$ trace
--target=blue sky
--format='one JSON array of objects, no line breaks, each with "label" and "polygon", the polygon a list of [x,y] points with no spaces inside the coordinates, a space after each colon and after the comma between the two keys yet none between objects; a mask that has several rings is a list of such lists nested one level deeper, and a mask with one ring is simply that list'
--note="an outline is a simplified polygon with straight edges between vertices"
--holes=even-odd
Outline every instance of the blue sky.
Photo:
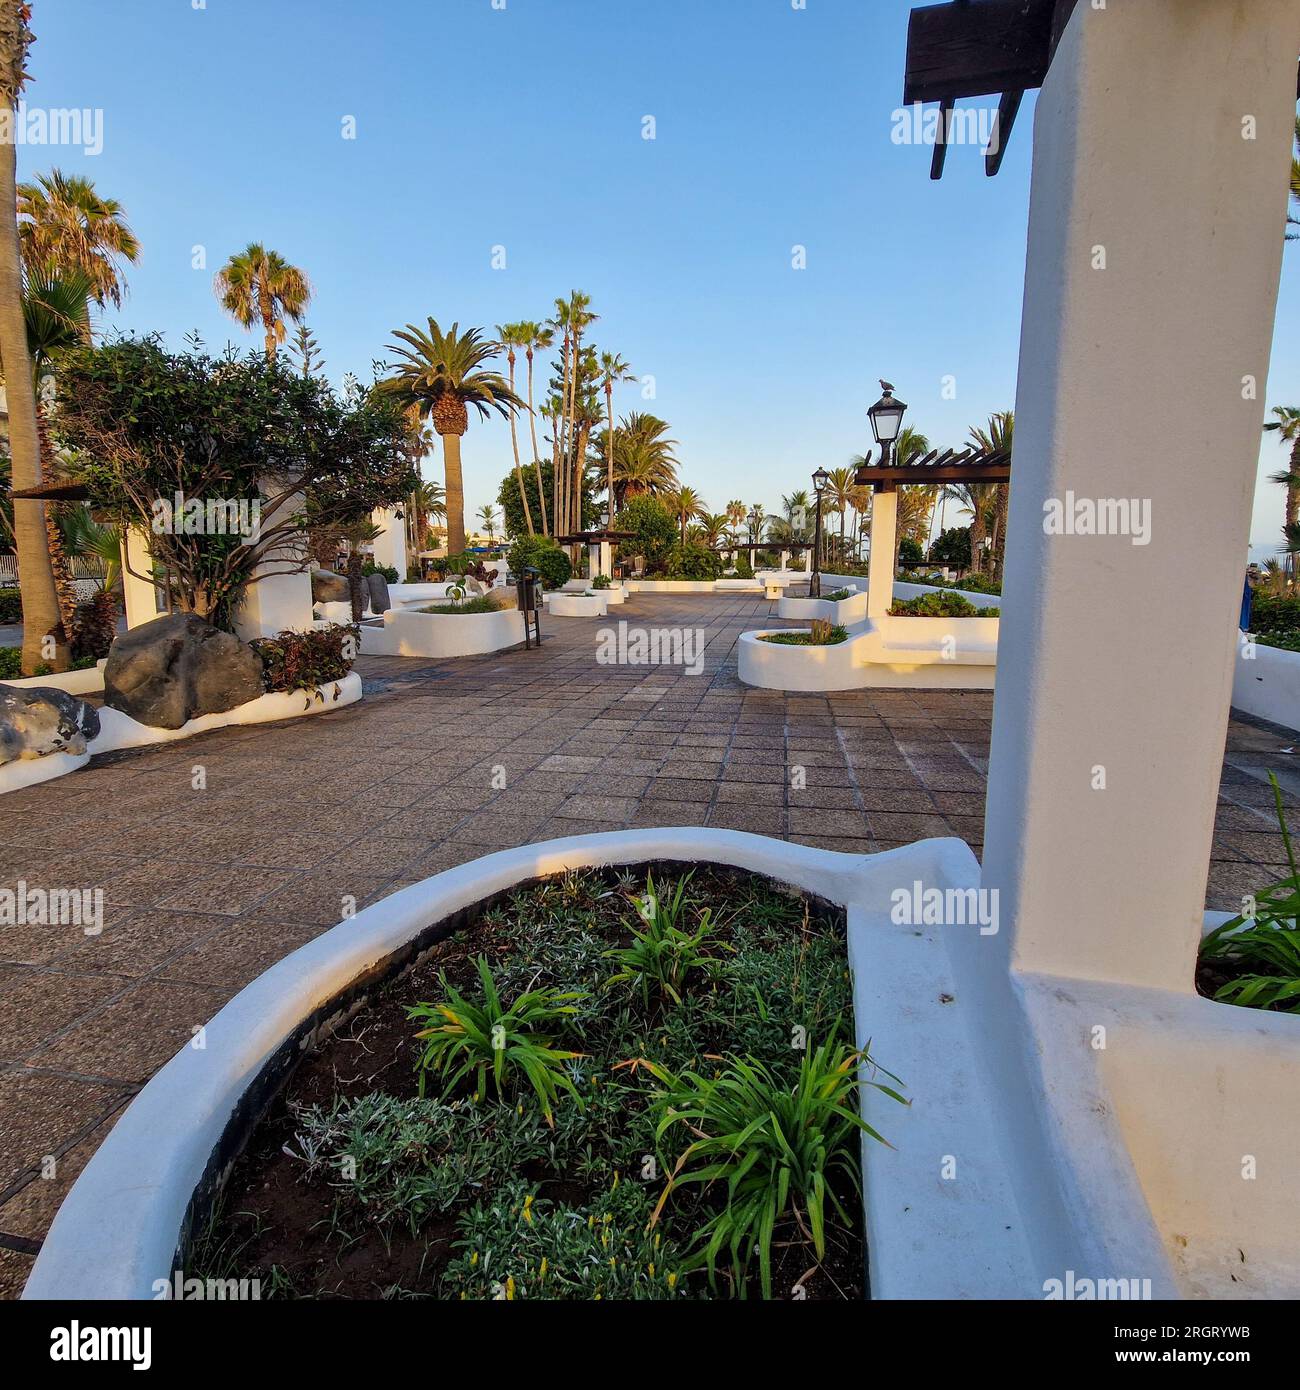
[{"label": "blue sky", "polygon": [[[928,181],[929,150],[890,140],[900,93],[909,2],[901,0],[663,0],[503,0],[238,0],[36,0],[28,106],[103,108],[104,151],[20,149],[20,177],[60,163],[121,201],[144,247],[125,306],[106,325],[163,332],[175,346],[194,328],[213,346],[253,341],[221,314],[211,294],[211,274],[231,252],[260,239],[309,272],[316,292],[308,317],[336,383],[349,369],[366,379],[396,326],[428,317],[481,326],[549,315],[556,296],[581,287],[601,316],[593,337],[655,380],[656,400],[623,386],[615,405],[649,410],[670,421],[684,476],[717,511],[733,496],[774,509],[780,496],[870,446],[866,409],[888,376],[935,445],[960,444],[968,426],[1014,403],[1027,207],[1032,106],[1027,102],[1000,177],[985,180],[977,149],[953,149],[943,182]],[[510,465],[509,429],[499,423],[472,424],[464,449],[469,510],[491,500]],[[1300,401],[1300,343],[1277,334],[1268,401]],[[1281,488],[1260,483],[1251,540],[1272,544],[1282,516]],[[1294,324],[1300,300],[1300,244],[1287,252],[1278,324]],[[1261,447],[1261,477],[1285,461],[1272,440]],[[807,269],[792,269],[793,248],[806,247]],[[644,116],[656,118],[656,140],[642,139]],[[956,400],[942,399],[944,377],[955,377]],[[194,247],[206,248],[207,268],[192,268]],[[342,138],[344,118],[355,117],[356,140]],[[505,247],[506,269],[491,266],[496,246]],[[425,471],[441,477],[440,450]]]}]

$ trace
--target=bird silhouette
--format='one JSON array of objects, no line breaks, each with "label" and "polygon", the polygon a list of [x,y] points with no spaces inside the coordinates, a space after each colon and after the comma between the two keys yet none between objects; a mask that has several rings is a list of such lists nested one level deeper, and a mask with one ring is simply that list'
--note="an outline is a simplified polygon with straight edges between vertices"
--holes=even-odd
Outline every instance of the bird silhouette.
[{"label": "bird silhouette", "polygon": [[887,392],[891,392],[895,389],[892,383],[890,383],[880,378],[880,384],[883,390]]}]

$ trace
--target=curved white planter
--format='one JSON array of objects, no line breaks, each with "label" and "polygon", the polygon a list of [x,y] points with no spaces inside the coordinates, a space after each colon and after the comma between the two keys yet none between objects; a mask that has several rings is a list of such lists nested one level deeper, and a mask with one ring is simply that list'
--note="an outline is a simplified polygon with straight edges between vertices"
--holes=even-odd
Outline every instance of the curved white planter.
[{"label": "curved white planter", "polygon": [[762,641],[763,632],[742,633],[738,648],[738,675],[743,682],[761,688],[793,692],[830,692],[872,687],[970,689],[992,689],[994,684],[998,619],[937,619],[887,616],[860,624],[843,643],[816,647],[798,646]]},{"label": "curved white planter", "polygon": [[0,683],[21,688],[53,687],[75,696],[103,691],[105,659],[100,659],[94,667],[40,676],[17,678]]},{"label": "curved white planter", "polygon": [[554,617],[602,617],[607,615],[608,603],[604,593],[568,593],[561,591],[554,591],[543,595],[548,612]]},{"label": "curved white planter", "polygon": [[[847,908],[856,1033],[913,1100],[906,1108],[868,1091],[863,1115],[894,1147],[863,1144],[871,1287],[874,1298],[1043,1299],[1055,1278],[1149,1280],[1133,1297],[1294,1297],[1300,1290],[1300,1265],[1286,1211],[1294,1211],[1292,1158],[1300,1130],[1293,1101],[1300,1078],[1300,1019],[1211,1003],[1185,987],[1164,990],[1061,976],[1040,977],[1010,968],[997,936],[997,904],[979,906],[979,866],[961,841],[932,839],[871,857],[830,852],[737,832],[691,827],[614,832],[522,846],[467,863],[392,895],[280,960],[227,1004],[205,1028],[203,1048],[184,1047],[141,1091],[80,1175],[55,1218],[24,1292],[25,1299],[149,1299],[174,1274],[191,1220],[201,1218],[232,1161],[299,1055],[351,1016],[374,990],[500,893],[565,869],[668,861],[731,865],[788,883]],[[1246,1135],[1260,1158],[1256,1182],[1233,1181]],[[932,1173],[941,1154],[961,1154],[955,1180],[940,1183]],[[935,891],[952,906],[933,918],[924,904]],[[1123,1046],[1088,1046],[1099,1025]]]},{"label": "curved white planter", "polygon": [[274,722],[336,710],[362,699],[362,678],[354,670],[340,681],[328,683],[312,691],[272,692],[224,712],[203,715],[174,730],[145,725],[120,711],[104,706],[99,710],[100,733],[87,742],[87,755],[53,754],[41,758],[18,761],[0,766],[0,795],[78,770],[94,755],[176,741],[227,726]]},{"label": "curved white planter", "polygon": [[[784,619],[807,622],[817,617],[847,627],[865,621],[867,614],[867,593],[864,589],[846,599],[833,602],[827,599],[783,596],[778,603],[778,616]],[[824,591],[831,592],[840,587],[823,584]]]},{"label": "curved white planter", "polygon": [[1248,648],[1239,632],[1232,692],[1232,706],[1242,712],[1300,732],[1300,653],[1253,643]]},{"label": "curved white planter", "polygon": [[425,613],[406,608],[390,610],[384,614],[382,627],[367,626],[361,629],[361,650],[364,654],[411,657],[444,658],[486,654],[522,644],[526,637],[524,615],[514,608],[487,613]]},{"label": "curved white planter", "polygon": [[697,581],[650,579],[626,580],[625,588],[631,593],[692,594],[706,594],[715,592],[716,581]]}]

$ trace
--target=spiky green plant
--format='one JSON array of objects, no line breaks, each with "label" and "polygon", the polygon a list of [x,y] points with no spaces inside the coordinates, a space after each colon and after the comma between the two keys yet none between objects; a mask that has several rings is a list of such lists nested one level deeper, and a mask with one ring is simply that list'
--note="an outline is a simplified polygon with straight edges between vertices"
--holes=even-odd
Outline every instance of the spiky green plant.
[{"label": "spiky green plant", "polygon": [[441,976],[446,1002],[418,1004],[407,1010],[411,1019],[428,1023],[415,1037],[426,1044],[418,1062],[422,1096],[426,1074],[432,1072],[442,1080],[444,1097],[470,1076],[474,1076],[474,1097],[480,1101],[486,1094],[489,1074],[499,1097],[521,1076],[534,1091],[547,1123],[553,1125],[553,1104],[561,1089],[582,1103],[564,1064],[582,1054],[553,1047],[553,1035],[576,1010],[573,1002],[587,997],[582,991],[559,992],[551,989],[535,989],[520,994],[509,1007],[503,1005],[485,956],[478,956],[476,965],[483,992],[483,1002],[469,1002]]},{"label": "spiky green plant", "polygon": [[694,1262],[707,1268],[712,1284],[724,1251],[737,1287],[744,1293],[753,1254],[757,1252],[763,1298],[772,1294],[772,1247],[778,1224],[793,1222],[804,1240],[810,1241],[819,1260],[825,1256],[827,1209],[847,1227],[851,1221],[831,1183],[837,1173],[855,1190],[861,1189],[856,1147],[859,1132],[883,1144],[888,1142],[858,1115],[859,1092],[866,1084],[906,1104],[900,1093],[873,1079],[862,1080],[863,1070],[874,1066],[868,1055],[843,1044],[824,1043],[804,1053],[793,1087],[756,1058],[733,1058],[717,1076],[707,1078],[689,1070],[675,1075],[654,1062],[646,1065],[662,1085],[651,1101],[656,1113],[656,1142],[682,1126],[693,1138],[676,1157],[654,1213],[656,1221],[669,1199],[682,1188],[721,1189],[724,1205],[696,1232]]},{"label": "spiky green plant", "polygon": [[691,978],[716,971],[720,963],[708,952],[716,933],[710,910],[704,910],[692,931],[682,925],[686,906],[686,893],[692,874],[685,875],[668,898],[655,888],[652,875],[648,874],[646,894],[632,900],[644,930],[632,929],[633,945],[608,951],[605,956],[623,967],[606,981],[607,988],[624,983],[637,988],[647,1009],[655,992],[680,1005]]}]

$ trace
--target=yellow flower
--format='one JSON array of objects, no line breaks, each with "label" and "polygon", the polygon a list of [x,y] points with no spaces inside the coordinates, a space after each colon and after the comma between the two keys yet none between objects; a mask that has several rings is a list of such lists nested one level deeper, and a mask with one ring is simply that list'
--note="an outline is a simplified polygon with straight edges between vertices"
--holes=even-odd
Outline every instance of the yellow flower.
[{"label": "yellow flower", "polygon": [[677,1276],[676,1272],[670,1272],[667,1276],[667,1284],[670,1290],[675,1288],[677,1281]]},{"label": "yellow flower", "polygon": [[655,1275],[655,1264],[652,1262],[650,1262],[647,1267],[652,1279]]},{"label": "yellow flower", "polygon": [[479,1261],[479,1251],[474,1251],[471,1258],[471,1268],[476,1268]]},{"label": "yellow flower", "polygon": [[533,1195],[530,1194],[525,1198],[522,1211],[523,1218],[531,1225],[532,1220],[532,1211]]},{"label": "yellow flower", "polygon": [[541,1261],[540,1268],[540,1279],[544,1281],[548,1270],[548,1259],[544,1256]]},{"label": "yellow flower", "polygon": [[506,1301],[513,1301],[515,1296],[515,1282],[512,1276],[508,1276],[506,1284]]}]

